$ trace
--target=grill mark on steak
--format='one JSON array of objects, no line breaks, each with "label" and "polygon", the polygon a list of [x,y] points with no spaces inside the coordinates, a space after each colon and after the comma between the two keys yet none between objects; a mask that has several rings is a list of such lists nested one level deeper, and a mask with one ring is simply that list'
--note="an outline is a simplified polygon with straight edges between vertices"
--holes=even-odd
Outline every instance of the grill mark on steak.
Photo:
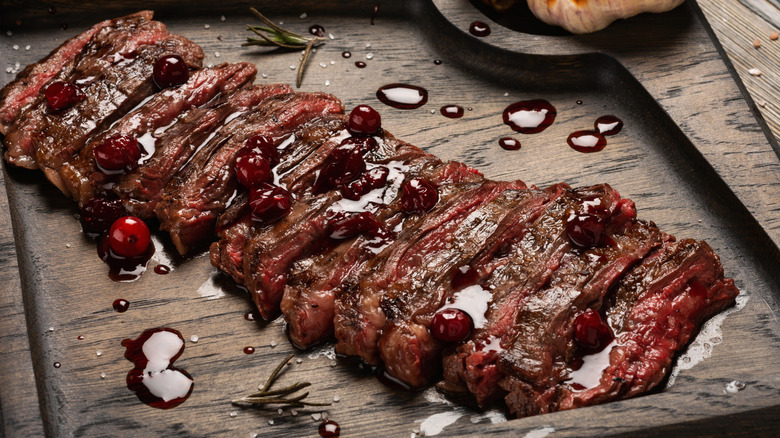
[{"label": "grill mark on steak", "polygon": [[[289,339],[300,348],[306,348],[314,344],[324,341],[332,336],[335,307],[335,291],[350,275],[357,275],[369,259],[376,255],[375,238],[360,235],[352,239],[347,239],[333,248],[296,262],[291,269],[281,304],[281,309],[286,318]],[[482,180],[482,176],[471,168],[456,162],[443,163],[437,158],[430,155],[422,155],[406,164],[405,178],[421,177],[439,186],[440,202],[446,202],[465,188],[465,183],[475,183]],[[378,221],[384,224],[385,228],[393,230],[400,229],[399,233],[416,225],[422,216],[418,214],[408,215],[400,210],[400,201],[397,197],[393,202],[379,207],[374,214]],[[398,150],[412,149],[416,152],[417,148],[410,145],[401,145]],[[386,237],[382,244],[388,245],[393,243],[393,237]]]},{"label": "grill mark on steak", "polygon": [[[146,144],[145,148],[154,147],[153,155],[142,158],[144,168],[153,167],[159,178],[170,178],[180,167],[157,164],[161,159],[160,155],[168,153],[168,160],[180,162],[188,158],[187,150],[175,149],[176,142],[171,143],[163,131],[176,123],[184,113],[195,107],[203,106],[218,94],[231,92],[252,80],[257,71],[254,65],[245,63],[225,64],[193,72],[186,83],[180,86],[162,90],[141,106],[122,117],[108,129],[91,138],[74,159],[64,165],[60,171],[65,187],[61,187],[64,193],[69,194],[82,206],[97,193],[103,193],[107,186],[113,186],[117,179],[121,177],[143,187],[154,195],[155,191],[139,178],[139,171],[131,172],[123,177],[119,175],[109,176],[100,171],[95,164],[94,149],[110,137],[120,135],[132,137]],[[136,208],[127,210],[136,216],[148,219],[152,216],[153,208],[141,213]],[[192,126],[187,126],[189,135]],[[160,154],[156,148],[159,143]],[[140,193],[138,199],[144,199]]]},{"label": "grill mark on steak", "polygon": [[[254,231],[254,227],[249,208],[246,193],[242,193],[219,218],[217,224],[217,234],[219,241],[213,243],[210,249],[210,259],[213,265],[231,276],[239,284],[243,284],[243,259],[244,245]],[[345,128],[345,119],[343,115],[334,114],[315,119],[293,132],[292,139],[287,139],[282,143],[288,145],[280,150],[280,161],[274,169],[277,174],[284,175],[283,179],[289,182],[287,174],[313,152],[313,151]]]},{"label": "grill mark on steak", "polygon": [[277,144],[299,126],[315,118],[330,114],[343,112],[343,106],[335,96],[319,93],[296,93],[276,95],[264,100],[256,112],[244,114],[231,121],[212,139],[196,153],[187,165],[166,187],[162,197],[155,209],[162,229],[168,231],[178,251],[183,255],[188,253],[193,247],[209,237],[219,214],[223,213],[238,187],[233,167],[236,155],[248,138],[255,135],[264,135],[274,138]]},{"label": "grill mark on steak", "polygon": [[486,219],[496,209],[500,209],[501,200],[492,202],[506,192],[506,196],[526,186],[520,182],[500,182],[486,181],[473,190],[469,190],[446,203],[438,206],[423,219],[419,226],[404,233],[389,247],[368,263],[358,279],[350,280],[357,286],[351,294],[337,293],[336,315],[334,321],[337,352],[352,356],[358,356],[368,363],[375,365],[379,363],[378,341],[382,330],[393,312],[397,297],[435,286],[447,272],[463,264],[461,258],[471,259],[466,255],[473,251],[472,246],[489,237],[498,225]]},{"label": "grill mark on steak", "polygon": [[389,318],[379,341],[380,354],[388,373],[394,377],[414,387],[418,387],[427,384],[440,367],[443,344],[431,336],[429,330],[434,314],[447,303],[452,301],[453,296],[461,290],[452,287],[452,281],[461,266],[468,266],[477,273],[477,279],[487,276],[485,264],[499,253],[504,245],[522,237],[529,224],[533,223],[544,210],[546,205],[562,193],[566,186],[556,185],[546,190],[531,189],[516,191],[511,198],[499,205],[500,209],[492,215],[496,225],[496,231],[484,239],[472,238],[476,245],[472,253],[462,254],[459,267],[455,264],[432,286],[413,290],[411,294],[406,292],[394,294],[394,318]]},{"label": "grill mark on steak", "polygon": [[24,151],[35,157],[35,163],[57,187],[64,187],[59,174],[62,164],[69,161],[84,145],[89,136],[102,130],[154,92],[156,88],[151,78],[153,65],[158,57],[167,53],[179,54],[192,67],[199,68],[203,55],[202,50],[192,42],[180,36],[169,34],[162,23],[151,21],[137,23],[124,23],[116,27],[109,26],[99,29],[81,53],[72,73],[63,79],[80,84],[85,98],[71,107],[58,112],[50,111],[45,99],[41,99],[20,118],[14,124],[6,138],[9,149]]},{"label": "grill mark on steak", "polygon": [[[148,21],[152,19],[153,11],[141,11],[127,16],[100,22],[80,34],[68,39],[39,62],[28,65],[24,70],[17,74],[14,80],[4,86],[0,93],[0,134],[6,135],[17,117],[21,114],[39,98],[40,92],[55,76],[66,76],[72,70],[78,55],[97,31],[106,26],[115,26],[122,21],[132,21],[139,20]],[[15,154],[9,151],[6,155],[6,160],[10,162],[9,157]]]}]

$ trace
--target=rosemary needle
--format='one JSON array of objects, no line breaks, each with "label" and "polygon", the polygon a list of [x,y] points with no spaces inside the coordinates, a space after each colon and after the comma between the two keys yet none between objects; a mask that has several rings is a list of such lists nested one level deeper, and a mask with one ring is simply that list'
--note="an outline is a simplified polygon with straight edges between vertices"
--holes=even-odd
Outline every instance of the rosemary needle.
[{"label": "rosemary needle", "polygon": [[326,403],[308,402],[303,400],[310,394],[308,392],[288,398],[283,398],[311,385],[311,382],[299,382],[281,389],[275,390],[270,389],[273,384],[278,378],[283,368],[295,356],[291,353],[278,364],[264,384],[259,393],[252,394],[232,401],[232,404],[242,406],[261,406],[278,404],[296,407],[313,406],[328,406],[332,403]]}]

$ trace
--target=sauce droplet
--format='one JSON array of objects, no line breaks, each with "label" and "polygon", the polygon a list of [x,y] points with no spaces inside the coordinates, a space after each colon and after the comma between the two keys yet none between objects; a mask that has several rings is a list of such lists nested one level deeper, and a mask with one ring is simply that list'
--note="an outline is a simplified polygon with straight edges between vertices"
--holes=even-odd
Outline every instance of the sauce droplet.
[{"label": "sauce droplet", "polygon": [[76,338],[79,340],[83,340],[86,338],[82,335],[80,335]]},{"label": "sauce droplet", "polygon": [[177,406],[184,402],[191,394],[194,386],[192,377],[185,371],[173,366],[173,362],[183,353],[185,346],[184,339],[179,331],[169,328],[154,328],[145,330],[136,340],[124,339],[120,344],[126,348],[125,358],[134,363],[134,368],[127,374],[127,386],[144,403],[150,406],[161,409],[169,409]]},{"label": "sauce droplet", "polygon": [[155,265],[154,272],[160,275],[165,275],[171,272],[171,268],[169,266],[161,264]]},{"label": "sauce droplet", "polygon": [[582,105],[583,103],[583,101],[581,100],[577,100],[576,103],[578,105]]},{"label": "sauce droplet", "polygon": [[442,63],[443,62],[439,59],[434,59],[433,62],[435,65],[441,65]]},{"label": "sauce droplet", "polygon": [[519,150],[521,147],[521,142],[516,139],[509,137],[504,137],[499,140],[499,144],[503,149],[508,150]]},{"label": "sauce droplet", "polygon": [[325,31],[324,27],[318,24],[315,24],[309,27],[309,33],[315,36],[322,37],[325,35]]},{"label": "sauce droplet", "polygon": [[456,105],[446,105],[441,107],[440,111],[443,116],[450,118],[460,118],[464,115],[464,111],[463,107]]},{"label": "sauce droplet", "polygon": [[472,35],[479,37],[485,37],[491,35],[491,30],[488,24],[480,21],[475,21],[470,24],[469,31]]},{"label": "sauce droplet", "polygon": [[372,27],[375,23],[375,19],[378,12],[379,8],[380,5],[378,3],[374,5],[373,11],[370,18],[370,25],[372,25]]},{"label": "sauce droplet", "polygon": [[503,111],[503,122],[516,131],[525,134],[532,134],[541,132],[551,125],[554,121],[557,114],[556,109],[546,100],[537,99],[537,100],[520,101],[510,105]]},{"label": "sauce droplet", "polygon": [[395,83],[383,86],[378,89],[376,93],[377,98],[383,103],[394,108],[403,109],[415,109],[420,107],[427,103],[428,98],[428,94],[427,90],[421,87],[405,84]]},{"label": "sauce droplet", "polygon": [[255,348],[251,346],[248,346],[244,348],[243,351],[245,354],[252,354],[255,352]]},{"label": "sauce droplet", "polygon": [[580,131],[577,131],[569,135],[567,142],[572,148],[580,152],[589,153],[601,151],[607,144],[605,137],[597,131],[591,130],[584,130]]},{"label": "sauce droplet", "polygon": [[61,367],[61,363],[59,362],[54,362],[53,364],[54,368],[59,368]]},{"label": "sauce droplet", "polygon": [[129,307],[130,303],[126,300],[122,299],[118,299],[113,302],[113,309],[119,313],[123,313],[127,311]]},{"label": "sauce droplet", "polygon": [[248,321],[258,321],[261,319],[259,314],[257,310],[253,309],[254,310],[247,311],[244,315],[244,319]]},{"label": "sauce droplet", "polygon": [[600,116],[594,123],[594,128],[601,134],[606,136],[610,135],[614,135],[618,133],[622,130],[623,125],[623,121],[615,116],[611,115]]},{"label": "sauce droplet", "polygon": [[364,68],[368,65],[365,62],[361,61],[358,61],[354,63],[357,68]]},{"label": "sauce droplet", "polygon": [[350,58],[352,55],[350,51],[343,51],[342,53],[342,57],[345,58]]},{"label": "sauce droplet", "polygon": [[331,420],[327,420],[322,422],[319,426],[318,431],[320,436],[324,438],[336,438],[340,436],[340,426],[335,421]]}]

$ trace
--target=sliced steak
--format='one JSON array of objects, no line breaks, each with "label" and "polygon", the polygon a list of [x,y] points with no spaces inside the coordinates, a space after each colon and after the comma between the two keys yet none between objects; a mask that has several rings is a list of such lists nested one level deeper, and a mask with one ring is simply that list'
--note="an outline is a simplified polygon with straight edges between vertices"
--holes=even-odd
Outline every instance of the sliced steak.
[{"label": "sliced steak", "polygon": [[[418,214],[409,215],[400,210],[400,202],[397,197],[391,202],[378,208],[374,213],[377,220],[394,233],[379,242],[372,236],[361,235],[350,239],[345,239],[336,245],[317,254],[296,261],[289,274],[281,305],[281,309],[287,322],[288,334],[292,342],[301,349],[329,339],[333,333],[333,322],[335,307],[335,292],[347,278],[359,272],[367,261],[384,246],[392,244],[393,236],[415,226],[422,216]],[[469,167],[457,162],[442,163],[433,156],[426,155],[406,164],[405,178],[421,178],[429,180],[439,187],[440,202],[446,202],[469,185],[465,183],[476,183],[482,180],[482,176]]]},{"label": "sliced steak", "polygon": [[675,354],[683,348],[706,319],[733,304],[738,292],[731,279],[725,279],[717,256],[706,243],[688,240],[677,242],[669,241],[631,270],[618,284],[615,294],[603,309],[616,333],[615,342],[589,359],[606,359],[603,366],[592,369],[569,370],[560,384],[545,391],[528,391],[527,383],[517,379],[507,379],[500,384],[510,393],[505,397],[510,410],[518,415],[525,415],[553,410],[563,410],[631,397],[650,390],[663,380],[670,368]]},{"label": "sliced steak", "polygon": [[[184,112],[207,103],[219,93],[230,93],[253,79],[256,72],[254,65],[246,63],[226,64],[193,72],[188,81],[180,86],[163,90],[155,95],[141,106],[122,117],[108,129],[91,138],[76,157],[64,165],[60,172],[62,177],[62,192],[69,193],[81,206],[113,183],[122,175],[103,173],[95,164],[94,149],[108,138],[121,135],[137,139],[143,150],[143,155],[139,163],[143,166],[150,161],[159,163],[161,154],[178,152],[180,156],[170,157],[174,161],[186,162],[190,155],[180,150],[174,151],[166,132],[168,128],[175,125]],[[130,179],[141,186],[146,182],[137,177],[138,171],[130,172]],[[164,168],[158,169],[168,177],[174,174],[179,168]],[[138,217],[149,218],[152,214],[138,214],[130,212]]]},{"label": "sliced steak", "polygon": [[[427,384],[440,367],[443,344],[435,339],[429,330],[435,313],[441,308],[448,307],[458,308],[470,314],[476,328],[482,328],[485,308],[491,292],[471,284],[476,284],[481,276],[486,276],[485,260],[490,260],[499,255],[506,244],[521,238],[525,234],[527,227],[541,215],[547,204],[557,197],[567,188],[563,185],[556,185],[546,190],[532,189],[507,191],[490,203],[481,208],[483,221],[478,228],[463,223],[462,229],[454,231],[459,240],[468,240],[474,243],[450,262],[449,269],[440,269],[440,278],[434,283],[426,283],[424,288],[400,291],[391,286],[386,300],[392,303],[392,310],[379,341],[380,354],[388,374],[411,386],[418,387]],[[486,232],[490,228],[495,227],[494,231]]]},{"label": "sliced steak", "polygon": [[240,116],[228,123],[221,131],[196,153],[188,164],[166,187],[162,197],[155,209],[162,229],[170,232],[172,240],[181,254],[186,254],[196,245],[210,239],[217,217],[226,209],[238,186],[233,168],[237,152],[242,148],[246,140],[255,135],[269,136],[279,143],[299,126],[313,119],[329,114],[343,113],[343,106],[335,96],[319,93],[296,93],[276,95],[264,100],[257,110]]},{"label": "sliced steak", "polygon": [[[242,192],[219,218],[217,224],[217,235],[220,240],[213,243],[210,249],[210,258],[213,265],[229,275],[239,284],[243,284],[243,257],[244,245],[254,231],[254,225],[248,205],[248,197]],[[344,116],[333,114],[316,119],[297,130],[280,145],[280,161],[274,169],[277,174],[287,174],[318,147],[344,129]]]},{"label": "sliced steak", "polygon": [[596,198],[607,213],[617,211],[620,196],[607,185],[567,190],[554,200],[518,240],[510,243],[490,269],[490,274],[483,282],[482,287],[491,291],[491,301],[485,316],[486,321],[483,328],[474,330],[470,340],[444,355],[444,376],[450,387],[465,384],[480,405],[486,405],[503,394],[498,384],[503,375],[497,364],[499,351],[511,341],[517,315],[529,298],[545,285],[554,271],[558,268],[564,255],[571,251],[572,245],[566,232],[567,219],[575,212],[581,211],[584,200],[593,203]]},{"label": "sliced steak", "polygon": [[423,219],[418,226],[400,235],[394,244],[375,257],[358,276],[347,281],[347,286],[337,294],[335,323],[336,351],[342,354],[359,357],[370,364],[379,365],[379,337],[388,320],[394,318],[395,305],[402,294],[415,295],[434,288],[449,271],[469,262],[479,249],[481,243],[495,231],[497,224],[487,218],[506,210],[500,206],[506,197],[506,202],[526,186],[521,182],[516,183],[487,181],[438,206]]},{"label": "sliced steak", "polygon": [[[143,11],[124,17],[100,22],[82,33],[67,40],[39,62],[30,64],[0,91],[0,134],[6,135],[18,116],[38,99],[44,86],[57,75],[67,76],[75,64],[77,57],[94,34],[100,29],[106,26],[116,26],[119,21],[134,21],[139,20],[148,21],[152,19],[153,11]],[[9,152],[6,159],[10,161],[8,157],[13,156],[14,152]],[[29,167],[22,164],[17,164],[23,167]],[[21,158],[27,155],[17,155]]]},{"label": "sliced steak", "polygon": [[137,19],[117,22],[116,26],[107,26],[98,30],[81,52],[73,70],[67,77],[58,78],[79,85],[84,95],[84,99],[70,107],[59,111],[50,110],[45,99],[40,99],[14,123],[5,139],[9,152],[13,151],[11,162],[15,164],[27,163],[29,168],[40,167],[56,185],[61,186],[59,170],[63,163],[67,162],[80,150],[91,135],[105,128],[157,90],[151,77],[154,62],[162,55],[171,53],[180,55],[190,67],[199,68],[204,54],[197,45],[182,37],[169,34],[162,23]]}]

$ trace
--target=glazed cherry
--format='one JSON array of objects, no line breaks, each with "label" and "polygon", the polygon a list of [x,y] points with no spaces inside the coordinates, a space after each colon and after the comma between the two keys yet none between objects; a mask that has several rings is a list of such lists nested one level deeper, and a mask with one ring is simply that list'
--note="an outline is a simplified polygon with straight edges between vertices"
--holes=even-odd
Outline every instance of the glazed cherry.
[{"label": "glazed cherry", "polygon": [[124,209],[121,203],[118,199],[109,199],[100,197],[96,197],[89,200],[81,210],[80,219],[83,231],[90,234],[101,234],[109,230],[111,226],[116,220],[125,215]]},{"label": "glazed cherry", "polygon": [[369,186],[373,189],[380,188],[386,185],[388,174],[389,176],[389,168],[382,166],[378,166],[373,168],[364,174],[363,178]]},{"label": "glazed cherry", "polygon": [[130,171],[136,168],[142,155],[140,146],[136,139],[128,136],[117,135],[108,138],[94,149],[95,160],[100,169],[106,171],[117,171],[121,170]]},{"label": "glazed cherry", "polygon": [[604,225],[604,221],[601,217],[589,214],[579,214],[570,219],[566,225],[566,231],[572,243],[577,246],[582,248],[586,248],[598,246],[603,242],[605,229]]},{"label": "glazed cherry", "polygon": [[426,180],[418,178],[414,178],[405,182],[402,187],[401,207],[404,212],[411,213],[423,213],[431,209],[438,202],[439,198],[437,188],[434,184]]},{"label": "glazed cherry", "polygon": [[251,153],[243,154],[238,154],[235,165],[236,176],[240,184],[250,189],[254,184],[261,182],[272,182],[273,176],[270,165],[266,159],[260,155]]},{"label": "glazed cherry", "polygon": [[601,350],[612,341],[613,335],[611,330],[602,320],[598,312],[593,310],[589,310],[577,316],[574,321],[574,339],[582,347],[592,350]]},{"label": "glazed cherry", "polygon": [[260,135],[256,135],[248,139],[245,143],[241,151],[239,151],[239,156],[242,154],[253,154],[261,156],[266,160],[271,168],[275,167],[280,161],[279,153],[273,141],[270,137]]},{"label": "glazed cherry", "polygon": [[57,81],[47,86],[44,94],[45,94],[49,108],[55,111],[58,111],[72,106],[85,98],[84,94],[77,85],[69,82]]},{"label": "glazed cherry", "polygon": [[125,216],[116,220],[109,229],[108,238],[108,243],[111,250],[116,254],[123,257],[136,257],[144,253],[148,248],[150,241],[150,231],[146,224],[139,218],[132,216]]},{"label": "glazed cherry", "polygon": [[333,150],[327,159],[319,177],[332,186],[337,187],[348,183],[358,178],[365,170],[366,164],[363,158],[360,145],[346,140]]},{"label": "glazed cherry", "polygon": [[379,230],[380,225],[372,213],[368,212],[361,212],[338,218],[331,223],[330,228],[330,237],[334,239],[345,239],[363,233],[374,233]]},{"label": "glazed cherry", "polygon": [[430,329],[433,336],[437,339],[447,342],[458,342],[466,340],[471,334],[473,327],[473,323],[469,315],[465,312],[459,309],[451,308],[447,308],[438,311],[433,318]]},{"label": "glazed cherry", "polygon": [[250,199],[249,204],[252,211],[252,218],[263,226],[274,222],[282,218],[288,214],[291,206],[291,195],[283,188],[266,183],[256,183],[250,191]]},{"label": "glazed cherry", "polygon": [[381,128],[381,117],[378,112],[368,105],[358,105],[351,111],[347,127],[349,131],[354,135],[370,135],[375,133]]},{"label": "glazed cherry", "polygon": [[360,136],[356,137],[350,137],[342,141],[342,143],[346,143],[355,144],[359,146],[362,154],[364,154],[378,147],[378,143],[376,139],[372,137],[368,136]]},{"label": "glazed cherry", "polygon": [[189,75],[189,69],[185,61],[178,55],[169,54],[158,58],[153,67],[153,79],[156,85],[161,89],[171,87],[185,83],[188,79]]},{"label": "glazed cherry", "polygon": [[319,425],[318,432],[321,437],[326,438],[338,438],[340,435],[340,426],[335,421],[331,420],[325,420]]},{"label": "glazed cherry", "polygon": [[388,168],[382,166],[378,166],[362,174],[361,177],[345,185],[339,186],[340,193],[346,198],[352,200],[357,200],[365,194],[374,189],[383,187],[386,183],[389,172]]}]

